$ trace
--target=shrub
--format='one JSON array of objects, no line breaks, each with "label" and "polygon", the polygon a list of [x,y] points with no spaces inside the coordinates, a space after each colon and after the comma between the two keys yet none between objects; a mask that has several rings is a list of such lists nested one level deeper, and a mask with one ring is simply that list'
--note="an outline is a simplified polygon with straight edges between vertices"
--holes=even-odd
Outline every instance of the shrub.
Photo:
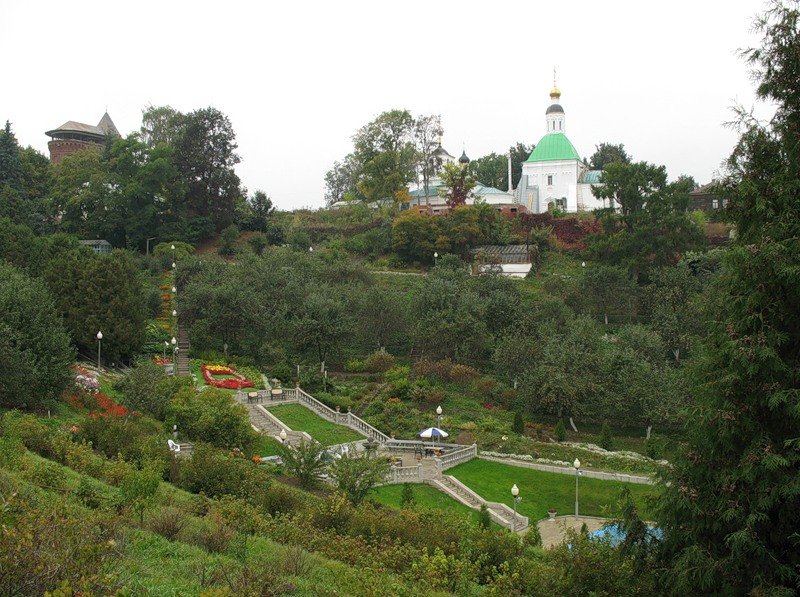
[{"label": "shrub", "polygon": [[273,377],[278,379],[285,384],[291,382],[293,378],[293,371],[291,366],[286,363],[278,363],[271,368],[271,373]]},{"label": "shrub", "polygon": [[188,541],[202,548],[210,553],[220,553],[226,551],[235,533],[233,529],[226,524],[219,512],[213,511],[207,514],[200,522],[195,529],[190,532],[188,537]]},{"label": "shrub", "polygon": [[113,518],[96,512],[76,511],[67,503],[62,501],[44,509],[38,509],[29,501],[19,496],[11,495],[5,497],[5,506],[14,513],[14,524],[4,526],[0,538],[0,569],[2,573],[2,595],[41,595],[66,581],[80,590],[73,594],[113,594],[116,589],[104,584],[106,577],[97,575],[112,554],[112,540],[115,535],[116,526]]},{"label": "shrub", "polygon": [[562,442],[566,441],[566,429],[563,420],[559,419],[555,427],[554,432],[557,441]]},{"label": "shrub", "polygon": [[512,426],[512,431],[518,434],[523,434],[525,430],[525,424],[523,415],[521,411],[516,411],[514,415]]},{"label": "shrub", "polygon": [[495,389],[497,385],[497,381],[490,377],[481,377],[475,382],[476,388],[480,394],[484,395],[488,395],[492,394]]},{"label": "shrub", "polygon": [[663,452],[663,443],[659,438],[658,440],[654,434],[646,440],[645,447],[645,452],[648,457],[655,460],[660,458]]},{"label": "shrub", "polygon": [[256,503],[264,498],[264,493],[270,482],[268,474],[246,459],[234,457],[203,443],[198,443],[193,448],[191,458],[183,460],[180,467],[180,484],[186,490],[195,493],[203,493],[211,498],[226,495],[238,496]]},{"label": "shrub", "polygon": [[286,471],[298,479],[302,487],[309,488],[317,485],[321,475],[327,465],[323,458],[326,448],[319,443],[313,440],[309,442],[303,442],[298,446],[283,446],[282,455]]},{"label": "shrub", "polygon": [[395,363],[395,357],[392,355],[384,351],[376,351],[367,357],[364,362],[364,368],[366,371],[375,373],[387,371],[393,367]]},{"label": "shrub", "polygon": [[148,529],[170,541],[174,540],[187,524],[188,520],[187,516],[180,510],[175,508],[166,507],[153,514],[148,521]]},{"label": "shrub", "polygon": [[246,408],[234,402],[226,391],[211,388],[199,393],[192,388],[184,388],[177,393],[167,408],[166,421],[169,426],[177,424],[178,430],[192,438],[204,441],[221,448],[232,448],[236,447],[249,454],[255,444],[257,437],[250,424]]},{"label": "shrub", "polygon": [[278,573],[285,575],[299,577],[304,577],[308,575],[313,568],[313,563],[307,552],[300,547],[295,545],[289,545],[286,549],[278,565]]},{"label": "shrub", "polygon": [[332,466],[331,471],[336,480],[337,487],[349,498],[352,504],[359,505],[376,484],[383,482],[389,470],[389,463],[384,458],[371,458],[364,456],[357,456],[346,454],[339,459],[334,461]]},{"label": "shrub", "polygon": [[414,506],[416,502],[411,484],[408,483],[404,483],[401,493],[401,506],[404,508],[409,508]]},{"label": "shrub", "polygon": [[491,518],[487,507],[485,503],[481,505],[478,520],[478,524],[481,528],[486,529],[490,529],[491,523]]},{"label": "shrub", "polygon": [[457,383],[462,383],[476,378],[479,374],[477,370],[469,366],[461,364],[454,364],[448,373],[449,379]]},{"label": "shrub", "polygon": [[601,434],[599,441],[600,447],[611,452],[614,448],[613,438],[612,434],[607,422],[604,422],[602,427]]},{"label": "shrub", "polygon": [[345,371],[350,372],[362,372],[365,370],[365,366],[364,362],[358,359],[349,359],[345,365]]}]

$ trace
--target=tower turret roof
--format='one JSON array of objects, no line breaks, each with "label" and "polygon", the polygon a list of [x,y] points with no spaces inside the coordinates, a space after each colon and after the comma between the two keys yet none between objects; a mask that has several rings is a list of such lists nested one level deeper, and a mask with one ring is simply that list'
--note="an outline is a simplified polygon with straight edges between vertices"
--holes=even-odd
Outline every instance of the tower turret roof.
[{"label": "tower turret roof", "polygon": [[464,149],[459,159],[459,163],[466,164],[470,162],[470,160],[466,154]]}]

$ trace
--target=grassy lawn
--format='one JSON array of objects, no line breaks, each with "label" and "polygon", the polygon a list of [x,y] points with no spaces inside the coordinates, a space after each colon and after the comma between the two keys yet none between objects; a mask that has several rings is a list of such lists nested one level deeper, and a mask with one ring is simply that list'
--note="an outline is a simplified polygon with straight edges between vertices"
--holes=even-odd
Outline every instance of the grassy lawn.
[{"label": "grassy lawn", "polygon": [[288,404],[269,408],[268,410],[295,431],[303,431],[309,433],[313,439],[327,446],[337,444],[361,440],[365,437],[346,427],[332,423],[321,418],[303,406],[296,404]]},{"label": "grassy lawn", "polygon": [[[416,505],[420,507],[442,510],[466,517],[477,523],[479,513],[449,497],[444,493],[428,485],[415,483],[411,485]],[[381,504],[398,508],[402,507],[401,496],[403,484],[394,484],[377,487],[369,494],[369,499]]]},{"label": "grassy lawn", "polygon": [[[534,519],[546,518],[549,507],[555,507],[559,515],[574,513],[575,487],[575,476],[544,472],[480,459],[475,459],[450,469],[446,473],[457,478],[487,500],[511,504],[510,488],[515,484],[519,487],[522,499],[518,508],[519,512]],[[619,500],[622,487],[629,489],[639,509],[641,517],[648,519],[652,511],[648,499],[656,496],[658,490],[652,486],[633,484],[580,477],[579,486],[579,500],[580,512],[586,515],[612,517],[620,516]]]}]

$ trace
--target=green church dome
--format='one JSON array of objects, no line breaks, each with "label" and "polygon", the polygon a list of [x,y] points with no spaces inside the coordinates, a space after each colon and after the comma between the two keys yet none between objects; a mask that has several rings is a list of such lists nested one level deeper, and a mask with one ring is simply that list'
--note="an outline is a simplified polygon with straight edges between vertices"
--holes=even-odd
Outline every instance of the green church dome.
[{"label": "green church dome", "polygon": [[580,159],[574,147],[564,133],[557,132],[546,134],[535,147],[526,161],[527,162],[535,162],[565,160],[580,160]]}]

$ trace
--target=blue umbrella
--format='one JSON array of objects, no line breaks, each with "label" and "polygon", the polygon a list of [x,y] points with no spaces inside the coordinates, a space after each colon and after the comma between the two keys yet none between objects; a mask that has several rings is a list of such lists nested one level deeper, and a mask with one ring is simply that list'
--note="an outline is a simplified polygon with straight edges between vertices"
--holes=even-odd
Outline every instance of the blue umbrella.
[{"label": "blue umbrella", "polygon": [[437,437],[442,438],[448,437],[448,433],[438,428],[434,427],[430,427],[421,431],[417,435],[422,438],[430,438],[434,439],[434,444]]}]

